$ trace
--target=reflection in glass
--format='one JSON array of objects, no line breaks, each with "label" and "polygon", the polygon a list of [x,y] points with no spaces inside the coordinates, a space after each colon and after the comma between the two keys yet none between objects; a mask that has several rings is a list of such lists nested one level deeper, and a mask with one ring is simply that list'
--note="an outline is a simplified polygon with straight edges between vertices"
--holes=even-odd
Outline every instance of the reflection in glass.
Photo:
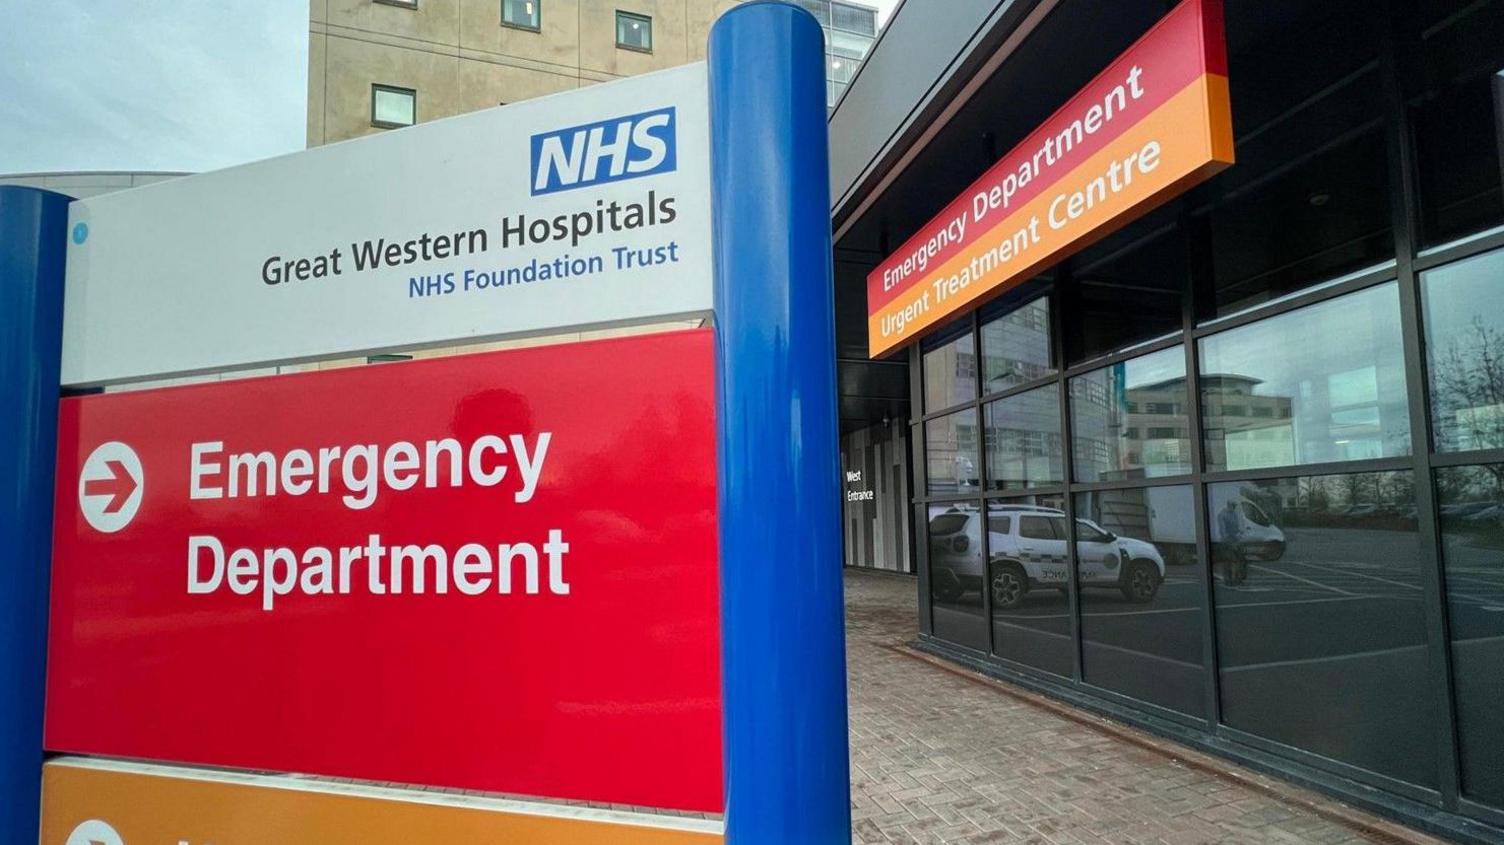
[{"label": "reflection in glass", "polygon": [[990,489],[1022,489],[1063,482],[1063,453],[1057,388],[1051,385],[1010,396],[987,404],[985,408],[985,439]]},{"label": "reflection in glass", "polygon": [[1213,302],[1198,301],[1203,317],[1225,316],[1394,257],[1381,52],[1387,15],[1376,13],[1372,0],[1324,0],[1302,4],[1227,3],[1230,76],[1238,165],[1209,182],[1193,228],[1188,239],[1211,250]]},{"label": "reflection in glass", "polygon": [[1053,374],[1051,363],[1049,298],[1041,297],[1026,305],[984,323],[981,332],[984,394],[991,394]]},{"label": "reflection in glass", "polygon": [[534,29],[539,29],[541,5],[542,0],[502,0],[502,21],[506,24]]},{"label": "reflection in glass", "polygon": [[1175,347],[1094,371],[1071,380],[1072,435],[1074,439],[1074,473],[1077,481],[1090,482],[1186,474],[1191,471],[1191,439],[1184,347]]},{"label": "reflection in glass", "polygon": [[1504,745],[1504,464],[1441,469],[1436,476],[1444,551],[1445,574],[1464,795],[1504,810],[1504,769],[1499,758]]},{"label": "reflection in glass", "polygon": [[1392,282],[1210,336],[1201,341],[1201,397],[1209,471],[1229,470],[1392,457],[1408,454],[1410,434],[1397,288]]},{"label": "reflection in glass", "polygon": [[984,552],[980,508],[975,502],[951,505],[936,504],[928,506],[927,523],[933,629],[937,637],[983,651],[987,650],[988,644],[982,597]]},{"label": "reflection in glass", "polygon": [[1430,689],[1414,481],[1409,471],[1303,477],[1210,485],[1207,504],[1212,544],[1223,721],[1231,727],[1414,784],[1437,786],[1436,742],[1430,728],[1439,713]]},{"label": "reflection in glass", "polygon": [[928,494],[933,495],[945,495],[979,490],[980,482],[976,412],[973,407],[925,422],[925,440]]},{"label": "reflection in glass", "polygon": [[1067,362],[1075,365],[1181,330],[1183,322],[1187,250],[1183,227],[1179,223],[1179,208],[1172,204],[1152,213],[1086,249],[1073,261],[1072,282],[1062,290]]},{"label": "reflection in glass", "polygon": [[1205,713],[1204,568],[1196,556],[1194,493],[1188,485],[1129,490],[1112,490],[1077,494],[1078,540],[1076,562],[1080,594],[1084,678],[1088,683],[1191,715]]},{"label": "reflection in glass", "polygon": [[1504,251],[1495,251],[1424,273],[1422,278],[1435,449],[1446,452],[1504,447]]},{"label": "reflection in glass", "polygon": [[924,398],[924,412],[929,413],[976,399],[976,357],[973,347],[973,335],[968,332],[938,347],[924,352],[923,357]]},{"label": "reflection in glass", "polygon": [[1064,676],[1072,675],[1074,661],[1067,592],[1069,581],[1068,538],[1062,496],[1054,495],[987,502],[989,581],[993,614],[993,650],[1000,656]]},{"label": "reflection in glass", "polygon": [[1504,7],[1499,0],[1432,2],[1404,4],[1412,18],[1407,24],[1421,50],[1417,72],[1403,74],[1412,120],[1423,246],[1430,246],[1504,223],[1504,197],[1501,193],[1499,114],[1496,104],[1500,68],[1504,68]]}]

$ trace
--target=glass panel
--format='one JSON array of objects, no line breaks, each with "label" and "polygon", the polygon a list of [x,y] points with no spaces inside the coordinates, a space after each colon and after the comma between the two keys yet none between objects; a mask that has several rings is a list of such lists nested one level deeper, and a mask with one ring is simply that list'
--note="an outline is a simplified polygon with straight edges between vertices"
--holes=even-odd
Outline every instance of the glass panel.
[{"label": "glass panel", "polygon": [[830,25],[830,3],[826,0],[795,0],[797,5],[811,12],[824,27]]},{"label": "glass panel", "polygon": [[1048,298],[1041,298],[983,324],[981,328],[981,339],[984,393],[993,393],[1053,374],[1050,338],[1050,307]]},{"label": "glass panel", "polygon": [[1002,490],[1024,489],[1063,482],[1063,455],[1057,387],[1050,385],[988,403],[985,407],[985,442],[987,453],[989,489]]},{"label": "glass panel", "polygon": [[867,35],[876,35],[876,15],[873,10],[845,5],[837,3],[832,5],[833,18],[832,23],[835,28]]},{"label": "glass panel", "polygon": [[840,31],[834,30],[828,33],[830,51],[837,54],[859,59],[863,58],[869,52],[874,41],[873,38]]},{"label": "glass panel", "polygon": [[1183,304],[1186,288],[1186,244],[1178,221],[1179,206],[1173,203],[1083,251],[1073,264],[1072,282],[1063,288],[1067,360],[1074,365],[1180,331],[1184,324]]},{"label": "glass panel", "polygon": [[618,45],[635,49],[646,50],[652,50],[652,20],[648,17],[617,11],[616,20],[617,33],[616,38]]},{"label": "glass panel", "polygon": [[1504,810],[1504,766],[1500,765],[1500,750],[1504,748],[1504,464],[1438,470],[1437,478],[1458,724],[1464,794]]},{"label": "glass panel", "polygon": [[1405,74],[1415,146],[1423,245],[1430,246],[1504,223],[1504,197],[1501,193],[1499,100],[1504,64],[1504,3],[1499,0],[1431,0],[1422,4],[1408,4],[1413,11],[1406,28],[1418,43],[1420,72]]},{"label": "glass panel", "polygon": [[988,503],[990,582],[993,616],[993,649],[998,655],[1063,676],[1072,675],[1074,662],[1067,595],[1068,577],[1068,538],[1062,496],[1034,496]]},{"label": "glass panel", "polygon": [[829,66],[829,79],[838,83],[849,83],[860,61],[840,56],[827,55]]},{"label": "glass panel", "polygon": [[502,21],[508,24],[530,28],[537,29],[540,23],[541,7],[542,0],[502,0]]},{"label": "glass panel", "polygon": [[412,125],[415,121],[414,109],[415,95],[411,92],[393,90],[376,87],[373,91],[373,121],[377,123],[403,126]]},{"label": "glass panel", "polygon": [[1204,317],[1225,315],[1394,257],[1383,92],[1379,56],[1384,19],[1369,0],[1325,0],[1319,3],[1228,3],[1226,8],[1231,92],[1238,163],[1209,182],[1204,190],[1210,213],[1197,213],[1189,237],[1198,251],[1208,246],[1210,254],[1197,262],[1211,269],[1214,294],[1198,304]]},{"label": "glass panel", "polygon": [[1189,485],[1076,494],[1078,529],[1076,564],[1080,596],[1084,678],[1088,683],[1191,715],[1203,715],[1206,708],[1204,629],[1204,567],[1196,554],[1194,494]]},{"label": "glass panel", "polygon": [[928,506],[928,537],[933,630],[936,637],[982,651],[989,647],[982,598],[982,562],[984,551],[979,504],[974,503]]},{"label": "glass panel", "polygon": [[929,495],[946,495],[979,490],[980,482],[976,412],[974,407],[925,422],[926,465],[928,477],[927,486]]},{"label": "glass panel", "polygon": [[1392,282],[1205,338],[1201,342],[1201,403],[1206,434],[1207,470],[1214,471],[1391,457],[1408,454],[1410,434],[1397,288]]},{"label": "glass panel", "polygon": [[1184,474],[1191,472],[1191,438],[1184,347],[1175,347],[1098,370],[1071,380],[1072,435],[1074,439],[1074,474],[1077,481],[1092,482]]},{"label": "glass panel", "polygon": [[1429,672],[1414,481],[1409,472],[1296,477],[1271,481],[1222,483],[1208,487],[1223,718],[1229,726],[1380,774],[1434,788],[1437,780],[1436,742],[1431,727],[1437,716]]},{"label": "glass panel", "polygon": [[1431,414],[1436,450],[1445,452],[1504,447],[1504,251],[1497,251],[1433,270],[1422,275],[1431,397]]},{"label": "glass panel", "polygon": [[925,412],[929,413],[977,398],[976,371],[976,357],[971,333],[967,332],[941,346],[924,352],[923,356]]}]

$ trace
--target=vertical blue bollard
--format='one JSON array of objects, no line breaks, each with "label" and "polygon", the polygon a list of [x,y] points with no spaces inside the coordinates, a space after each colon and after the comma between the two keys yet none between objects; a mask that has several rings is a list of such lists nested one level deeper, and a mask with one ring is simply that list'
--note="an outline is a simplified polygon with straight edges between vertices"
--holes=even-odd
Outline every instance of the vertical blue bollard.
[{"label": "vertical blue bollard", "polygon": [[62,323],[63,288],[69,197],[30,188],[0,186],[0,843],[37,842],[39,827],[45,656]]},{"label": "vertical blue bollard", "polygon": [[844,845],[851,842],[833,296],[823,32],[811,14],[787,3],[753,2],[730,10],[714,25],[709,39],[719,430],[719,503],[725,735],[726,831],[728,845]]}]

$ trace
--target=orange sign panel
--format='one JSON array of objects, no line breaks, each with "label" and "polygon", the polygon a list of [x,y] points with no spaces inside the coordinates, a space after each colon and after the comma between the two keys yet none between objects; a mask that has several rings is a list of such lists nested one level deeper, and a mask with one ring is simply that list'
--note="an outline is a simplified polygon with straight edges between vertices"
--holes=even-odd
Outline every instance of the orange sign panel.
[{"label": "orange sign panel", "polygon": [[869,350],[874,358],[917,339],[952,316],[1012,289],[1045,267],[1078,250],[1234,162],[1221,0],[1185,0],[1077,95],[982,176],[868,276]]},{"label": "orange sign panel", "polygon": [[723,841],[719,822],[421,791],[409,791],[313,781],[290,777],[246,775],[102,761],[64,759],[44,766],[42,845],[409,845],[413,843],[528,845],[718,845]]}]

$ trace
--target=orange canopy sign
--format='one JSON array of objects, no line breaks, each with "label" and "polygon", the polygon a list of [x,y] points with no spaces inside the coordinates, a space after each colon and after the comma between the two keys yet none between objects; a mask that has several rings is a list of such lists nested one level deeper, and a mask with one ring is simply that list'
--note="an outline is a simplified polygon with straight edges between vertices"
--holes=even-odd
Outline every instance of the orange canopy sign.
[{"label": "orange canopy sign", "polygon": [[996,164],[868,276],[869,348],[874,358],[917,339],[952,316],[1012,289],[1046,266],[1082,248],[1231,164],[1234,160],[1221,0],[1185,0],[1048,120]]},{"label": "orange canopy sign", "polygon": [[417,843],[520,845],[715,845],[723,841],[719,822],[476,797],[468,795],[357,786],[280,776],[261,776],[66,758],[46,764],[43,773],[43,820],[40,841],[46,845],[409,845]]}]

